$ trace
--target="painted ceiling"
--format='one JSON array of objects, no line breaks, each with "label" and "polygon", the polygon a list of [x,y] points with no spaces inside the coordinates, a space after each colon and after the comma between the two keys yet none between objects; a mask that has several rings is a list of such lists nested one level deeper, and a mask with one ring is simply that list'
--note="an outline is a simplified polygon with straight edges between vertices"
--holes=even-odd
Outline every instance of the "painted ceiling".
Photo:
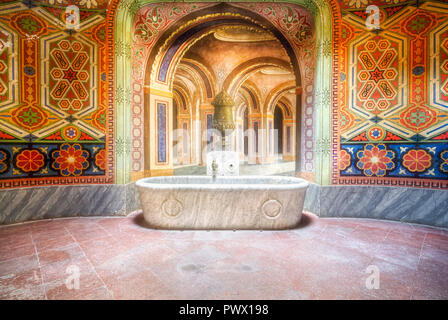
[{"label": "painted ceiling", "polygon": [[[109,0],[23,0],[22,3],[32,5],[40,4],[44,6],[56,8],[71,5],[75,5],[82,9],[106,9],[111,1]],[[8,0],[2,2],[14,2]]]},{"label": "painted ceiling", "polygon": [[[44,5],[48,7],[61,7],[69,5],[77,5],[81,9],[106,9],[111,1],[109,0],[23,0],[22,3],[36,4],[40,4]],[[417,2],[424,3],[425,0],[358,0],[338,0],[338,3],[341,9],[346,10],[362,9],[367,7],[370,5],[374,5],[384,7],[392,6],[401,5],[413,4]],[[2,0],[2,2],[13,2],[17,0]],[[447,0],[438,0],[441,2],[447,2]],[[183,2],[182,0],[177,2]]]}]

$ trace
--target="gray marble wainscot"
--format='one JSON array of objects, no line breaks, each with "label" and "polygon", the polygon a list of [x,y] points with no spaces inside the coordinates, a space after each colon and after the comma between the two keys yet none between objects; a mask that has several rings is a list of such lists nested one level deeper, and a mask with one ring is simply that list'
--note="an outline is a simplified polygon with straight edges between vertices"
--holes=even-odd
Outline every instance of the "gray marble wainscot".
[{"label": "gray marble wainscot", "polygon": [[130,213],[141,209],[140,198],[140,196],[136,186],[135,183],[130,183],[126,185],[126,213]]},{"label": "gray marble wainscot", "polygon": [[[422,224],[440,227],[448,228],[448,190],[393,187],[359,186],[320,186],[316,184],[310,184],[306,194],[304,210],[315,214],[321,217],[346,217],[383,219]],[[139,194],[134,182],[126,185],[104,185],[60,186],[25,188],[0,190],[0,224],[9,224],[34,220],[81,216],[104,216],[125,215],[135,211],[141,209]]]},{"label": "gray marble wainscot", "polygon": [[9,224],[33,220],[48,219],[64,217],[87,216],[109,216],[124,215],[138,209],[140,205],[136,193],[134,184],[126,185],[83,185],[38,187],[0,190],[0,224]]},{"label": "gray marble wainscot", "polygon": [[308,188],[306,194],[304,205],[304,211],[311,212],[317,215],[321,214],[320,213],[320,186],[313,183],[310,183]]},{"label": "gray marble wainscot", "polygon": [[319,210],[315,213],[322,217],[349,217],[382,219],[413,223],[423,224],[440,227],[448,227],[448,190],[389,187],[365,186],[320,186],[319,200]]}]

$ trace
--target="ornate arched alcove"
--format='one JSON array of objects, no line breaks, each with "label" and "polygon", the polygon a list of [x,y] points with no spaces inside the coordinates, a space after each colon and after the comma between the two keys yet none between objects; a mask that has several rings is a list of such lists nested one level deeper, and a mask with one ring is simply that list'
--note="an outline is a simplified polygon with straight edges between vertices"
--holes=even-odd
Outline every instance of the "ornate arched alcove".
[{"label": "ornate arched alcove", "polygon": [[[316,101],[316,93],[322,92],[322,86],[331,91],[329,78],[321,76],[331,64],[328,56],[315,54],[316,50],[321,50],[322,38],[331,38],[330,30],[321,28],[322,17],[331,13],[324,2],[320,6],[310,3],[278,3],[270,7],[270,13],[266,4],[258,3],[232,3],[228,4],[202,3],[151,4],[150,2],[140,2],[140,9],[129,10],[128,6],[122,5],[127,14],[118,12],[117,19],[126,17],[126,25],[133,14],[133,24],[130,28],[131,38],[127,34],[123,43],[129,42],[130,57],[125,55],[117,57],[117,71],[119,59],[127,74],[131,73],[130,90],[131,115],[125,115],[132,123],[127,123],[132,137],[127,141],[129,154],[117,158],[117,178],[123,177],[123,183],[145,176],[159,174],[170,174],[171,159],[165,155],[168,170],[164,171],[155,157],[159,155],[158,146],[159,140],[155,141],[156,118],[155,109],[151,110],[150,106],[156,106],[156,97],[165,104],[167,118],[172,110],[174,74],[178,70],[195,68],[196,77],[204,79],[198,83],[202,92],[213,92],[193,103],[189,129],[190,141],[208,124],[200,122],[195,124],[193,120],[202,119],[213,112],[210,103],[219,86],[226,87],[235,96],[239,90],[246,90],[250,75],[263,67],[284,67],[286,63],[294,74],[296,82],[291,91],[299,100],[293,102],[301,110],[297,116],[300,120],[296,127],[297,119],[291,119],[295,126],[287,131],[299,138],[294,146],[294,156],[297,172],[309,172],[310,176],[323,177],[320,163],[323,157],[329,159],[329,154],[315,152],[315,139],[320,127],[316,125],[316,117],[322,117],[317,110],[317,104],[325,101]],[[185,52],[217,26],[230,26],[241,25],[263,29],[270,33],[281,45],[286,52],[287,61],[272,61],[266,59],[243,64],[222,79],[210,67],[200,63],[192,64],[196,59],[182,59]],[[258,125],[268,129],[271,116],[265,112]],[[123,79],[117,75],[117,88],[121,88],[120,83]],[[263,114],[264,100],[260,105],[260,113]],[[168,127],[164,139],[170,139]],[[126,166],[126,170],[120,171],[120,166]],[[117,118],[117,131],[121,120]],[[116,37],[121,32],[116,29]],[[250,89],[249,95],[254,94]],[[150,170],[163,170],[157,172]]]}]

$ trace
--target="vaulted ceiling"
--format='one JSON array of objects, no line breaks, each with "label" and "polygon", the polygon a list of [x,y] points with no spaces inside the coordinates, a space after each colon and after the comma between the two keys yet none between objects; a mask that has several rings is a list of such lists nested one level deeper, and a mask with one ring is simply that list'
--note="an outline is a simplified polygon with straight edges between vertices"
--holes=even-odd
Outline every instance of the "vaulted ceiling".
[{"label": "vaulted ceiling", "polygon": [[283,97],[291,104],[295,105],[294,96],[294,87],[295,79],[289,57],[280,42],[266,31],[240,25],[229,27],[218,27],[212,32],[196,41],[192,47],[186,52],[180,64],[176,70],[174,85],[174,90],[181,92],[188,92],[190,98],[197,96],[202,97],[201,102],[210,102],[215,95],[223,89],[232,95],[238,105],[257,105],[258,111],[262,110],[269,101],[275,99],[276,101]]}]

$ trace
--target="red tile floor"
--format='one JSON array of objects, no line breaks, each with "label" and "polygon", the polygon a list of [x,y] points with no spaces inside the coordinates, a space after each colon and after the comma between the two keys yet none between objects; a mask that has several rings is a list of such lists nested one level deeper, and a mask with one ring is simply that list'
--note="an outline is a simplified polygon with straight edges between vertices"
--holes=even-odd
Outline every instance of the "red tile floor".
[{"label": "red tile floor", "polygon": [[[168,231],[150,229],[144,226],[141,213],[126,217],[69,218],[41,221],[0,227],[0,299],[448,299],[448,230],[395,222],[361,219],[318,218],[311,214],[305,214],[298,229],[282,231]],[[374,274],[366,270],[373,265],[379,273],[379,289],[368,289],[366,284]]]}]

